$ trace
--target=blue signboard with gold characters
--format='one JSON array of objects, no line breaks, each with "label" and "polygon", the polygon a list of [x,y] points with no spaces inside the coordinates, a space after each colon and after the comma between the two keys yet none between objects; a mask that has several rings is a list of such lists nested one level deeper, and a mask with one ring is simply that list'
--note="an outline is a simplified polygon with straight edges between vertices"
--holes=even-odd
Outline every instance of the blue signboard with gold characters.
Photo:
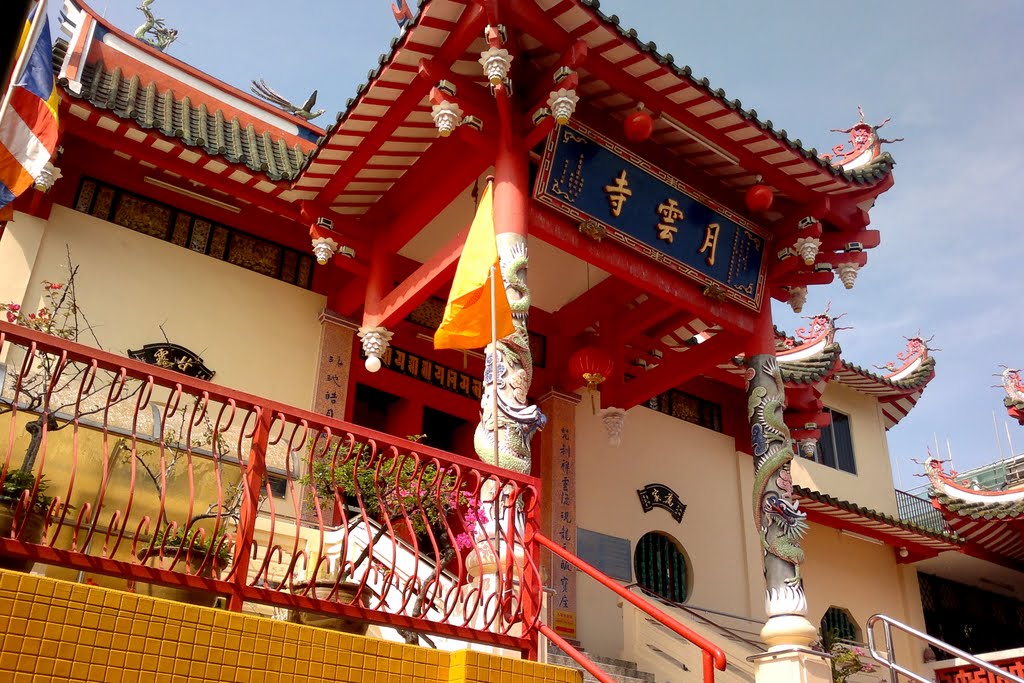
[{"label": "blue signboard with gold characters", "polygon": [[535,190],[535,198],[574,219],[598,221],[605,229],[607,236],[703,284],[716,286],[723,296],[756,310],[760,306],[764,284],[766,236],[761,230],[742,217],[598,133],[574,121],[571,126],[559,126],[548,140]]}]

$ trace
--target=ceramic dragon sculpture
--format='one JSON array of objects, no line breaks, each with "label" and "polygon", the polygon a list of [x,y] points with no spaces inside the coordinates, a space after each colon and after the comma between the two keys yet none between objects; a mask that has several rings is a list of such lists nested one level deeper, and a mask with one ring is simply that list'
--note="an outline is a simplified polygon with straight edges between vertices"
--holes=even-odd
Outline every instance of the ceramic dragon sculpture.
[{"label": "ceramic dragon sculpture", "polygon": [[[135,37],[158,50],[163,51],[177,39],[178,33],[176,29],[169,29],[164,26],[164,19],[156,18],[150,8],[155,0],[143,0],[138,8],[146,16],[146,22],[135,31]],[[146,36],[152,34],[152,39]]]},{"label": "ceramic dragon sculpture", "polygon": [[748,414],[755,465],[753,508],[755,524],[762,543],[767,590],[766,607],[769,616],[798,614],[805,615],[808,608],[799,570],[805,556],[799,542],[807,529],[806,515],[794,499],[790,466],[794,453],[789,431],[783,420],[784,388],[778,364],[773,355],[753,355],[748,362]]},{"label": "ceramic dragon sculpture", "polygon": [[[533,364],[527,327],[530,295],[527,283],[528,256],[525,237],[512,233],[502,233],[497,236],[501,271],[513,316],[514,332],[498,341],[494,350],[489,344],[485,352],[486,362],[481,400],[481,418],[474,435],[474,448],[481,460],[521,474],[528,474],[531,470],[530,440],[535,432],[544,428],[547,419],[537,406],[528,404],[527,395],[532,382]],[[497,395],[497,433],[495,433],[495,391]]]}]

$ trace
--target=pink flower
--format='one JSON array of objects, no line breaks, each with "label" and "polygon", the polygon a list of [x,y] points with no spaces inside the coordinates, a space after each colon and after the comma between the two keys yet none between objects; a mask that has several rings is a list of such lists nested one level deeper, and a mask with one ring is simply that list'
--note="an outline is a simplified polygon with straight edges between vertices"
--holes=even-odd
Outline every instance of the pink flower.
[{"label": "pink flower", "polygon": [[456,544],[458,548],[465,549],[469,549],[473,547],[473,541],[470,535],[466,533],[461,533],[456,536]]},{"label": "pink flower", "polygon": [[7,307],[10,311],[17,312],[21,310],[21,305],[11,303]]},{"label": "pink flower", "polygon": [[15,314],[11,312],[7,312],[7,321],[11,323],[15,322],[16,320],[16,316]]}]

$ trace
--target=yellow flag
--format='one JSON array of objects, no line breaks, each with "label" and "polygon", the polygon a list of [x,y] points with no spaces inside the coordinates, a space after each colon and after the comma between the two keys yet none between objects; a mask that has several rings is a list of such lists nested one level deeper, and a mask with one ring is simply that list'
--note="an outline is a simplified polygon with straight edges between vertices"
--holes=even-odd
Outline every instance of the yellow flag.
[{"label": "yellow flag", "polygon": [[434,348],[439,349],[474,349],[483,347],[491,342],[492,288],[489,275],[493,266],[496,277],[495,317],[498,339],[514,332],[512,316],[499,266],[494,223],[491,183],[487,183],[482,194],[459,261],[442,322],[434,337]]}]

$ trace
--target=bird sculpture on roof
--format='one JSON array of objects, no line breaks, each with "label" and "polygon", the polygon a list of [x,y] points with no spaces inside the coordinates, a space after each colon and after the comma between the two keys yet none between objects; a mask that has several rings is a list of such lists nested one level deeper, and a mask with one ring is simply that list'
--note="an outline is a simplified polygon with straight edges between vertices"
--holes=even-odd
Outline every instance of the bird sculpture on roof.
[{"label": "bird sculpture on roof", "polygon": [[296,106],[267,85],[263,79],[252,80],[251,92],[257,96],[286,111],[307,120],[315,119],[326,112],[323,108],[313,112],[312,108],[316,102],[318,91],[314,90],[302,106]]},{"label": "bird sculpture on roof", "polygon": [[[160,51],[165,51],[167,47],[177,39],[178,33],[177,29],[169,29],[164,26],[164,19],[156,17],[149,8],[155,0],[143,0],[137,9],[142,11],[146,18],[146,22],[135,31],[135,37]],[[146,36],[151,34],[151,38]]]}]

